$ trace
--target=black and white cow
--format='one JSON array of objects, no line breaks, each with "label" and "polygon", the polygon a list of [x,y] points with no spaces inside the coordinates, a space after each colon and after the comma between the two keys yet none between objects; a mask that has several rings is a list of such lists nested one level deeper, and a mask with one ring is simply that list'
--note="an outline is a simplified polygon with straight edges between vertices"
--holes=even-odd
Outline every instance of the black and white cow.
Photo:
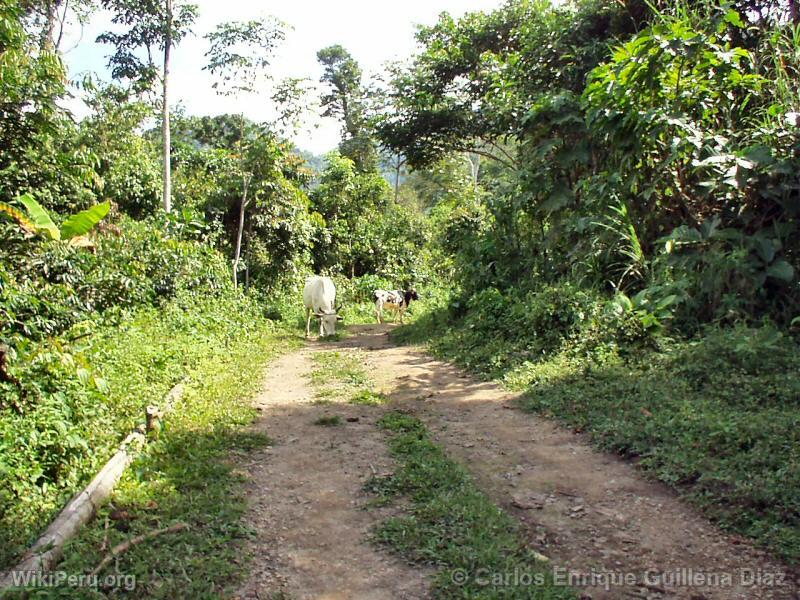
[{"label": "black and white cow", "polygon": [[403,315],[409,306],[412,300],[418,300],[419,296],[415,289],[411,288],[405,291],[399,290],[390,291],[382,290],[375,290],[373,296],[376,308],[376,315],[378,323],[382,323],[383,309],[385,308],[397,311],[400,317],[400,323],[403,324]]}]

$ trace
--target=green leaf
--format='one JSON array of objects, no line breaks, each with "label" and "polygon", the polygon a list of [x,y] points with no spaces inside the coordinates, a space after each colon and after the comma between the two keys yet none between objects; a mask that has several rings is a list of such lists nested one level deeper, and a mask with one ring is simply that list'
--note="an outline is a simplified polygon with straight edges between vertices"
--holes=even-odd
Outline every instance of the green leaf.
[{"label": "green leaf", "polygon": [[574,202],[574,194],[567,186],[562,183],[558,183],[549,197],[540,206],[540,210],[551,212],[558,210],[567,206]]},{"label": "green leaf", "polygon": [[794,277],[794,268],[786,260],[781,259],[772,264],[766,271],[766,275],[768,276],[788,283],[792,281]]},{"label": "green leaf", "polygon": [[88,386],[91,380],[91,374],[89,370],[85,368],[79,368],[76,373],[80,382],[84,386]]},{"label": "green leaf", "polygon": [[657,302],[655,310],[660,311],[665,309],[677,303],[678,299],[678,295],[669,295]]},{"label": "green leaf", "polygon": [[746,28],[741,16],[736,10],[732,9],[727,12],[725,16],[724,21],[738,28]]},{"label": "green leaf", "polygon": [[57,240],[61,239],[61,233],[50,217],[46,210],[28,193],[17,198],[25,207],[37,230],[43,230],[47,232],[51,239]]},{"label": "green leaf", "polygon": [[753,243],[759,257],[765,264],[769,264],[774,260],[776,252],[776,248],[773,240],[762,238],[755,238]]},{"label": "green leaf", "polygon": [[771,148],[761,144],[757,144],[747,148],[742,152],[743,157],[754,163],[755,166],[767,165],[772,164],[774,160]]},{"label": "green leaf", "polygon": [[69,217],[65,220],[61,228],[61,237],[65,239],[83,235],[92,230],[100,221],[106,217],[110,210],[110,201],[106,201]]},{"label": "green leaf", "polygon": [[626,295],[621,292],[615,296],[613,301],[614,305],[618,307],[622,312],[628,312],[632,311],[634,307],[632,302],[630,298]]}]

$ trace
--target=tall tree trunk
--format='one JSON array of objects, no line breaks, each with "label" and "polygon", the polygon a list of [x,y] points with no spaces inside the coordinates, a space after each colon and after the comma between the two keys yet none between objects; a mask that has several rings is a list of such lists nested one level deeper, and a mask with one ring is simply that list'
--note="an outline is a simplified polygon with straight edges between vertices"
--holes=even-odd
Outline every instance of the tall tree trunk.
[{"label": "tall tree trunk", "polygon": [[473,191],[477,193],[478,187],[478,181],[480,165],[481,156],[478,154],[468,152],[466,155],[467,162],[469,163],[470,171],[473,187]]},{"label": "tall tree trunk", "polygon": [[64,35],[67,18],[69,10],[69,0],[65,0],[63,10],[61,15],[59,19],[60,20],[59,33],[57,38],[54,38],[54,48],[56,52],[59,52]]},{"label": "tall tree trunk", "polygon": [[400,174],[401,164],[399,156],[397,160],[396,169],[394,187],[394,200],[396,204],[398,202],[399,190],[399,180]]},{"label": "tall tree trunk", "polygon": [[252,254],[251,249],[253,236],[252,235],[253,219],[247,222],[247,232],[248,236],[246,240],[246,245],[244,261],[245,265],[245,289],[250,290],[250,267],[252,259]]},{"label": "tall tree trunk", "polygon": [[162,125],[163,151],[163,185],[162,204],[165,212],[169,213],[172,207],[171,196],[171,145],[168,85],[170,56],[172,41],[172,23],[173,19],[172,8],[172,0],[166,0],[166,23],[163,72]]},{"label": "tall tree trunk", "polygon": [[406,159],[399,154],[398,154],[396,158],[396,168],[394,188],[394,195],[395,203],[397,203],[399,199],[399,182],[401,170],[402,166],[406,163]]},{"label": "tall tree trunk", "polygon": [[234,285],[238,288],[238,271],[241,255],[241,251],[246,210],[248,199],[249,177],[245,175],[243,178],[243,194],[240,206],[239,217],[239,221],[233,268]]},{"label": "tall tree trunk", "polygon": [[45,25],[41,33],[40,44],[40,51],[50,50],[54,50],[55,46],[54,41],[54,36],[59,0],[49,0],[44,4],[45,18]]}]

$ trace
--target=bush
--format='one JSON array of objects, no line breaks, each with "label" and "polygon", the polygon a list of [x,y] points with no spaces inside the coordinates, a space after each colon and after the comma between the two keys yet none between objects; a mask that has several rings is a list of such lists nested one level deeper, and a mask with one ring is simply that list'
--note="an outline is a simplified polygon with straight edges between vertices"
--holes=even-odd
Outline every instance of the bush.
[{"label": "bush", "polygon": [[28,544],[41,527],[109,456],[122,436],[141,420],[145,405],[160,402],[167,390],[193,368],[213,368],[213,357],[269,326],[258,303],[232,287],[230,269],[225,258],[208,245],[169,237],[156,223],[125,219],[96,236],[93,252],[58,242],[18,239],[0,249],[0,342],[5,343],[8,366],[0,387],[0,563],[8,562]]},{"label": "bush", "polygon": [[27,545],[40,528],[95,471],[110,456],[120,439],[142,419],[147,404],[160,404],[167,391],[192,369],[215,369],[215,356],[265,330],[269,325],[263,318],[258,303],[231,290],[206,290],[182,290],[160,307],[143,307],[113,324],[100,324],[92,335],[71,343],[55,338],[38,341],[24,340],[17,349],[11,372],[20,382],[20,388],[12,383],[0,383],[0,471],[4,476],[0,480],[0,564],[6,563]]},{"label": "bush", "polygon": [[419,338],[413,328],[419,328],[423,339],[430,339],[429,330],[437,332],[431,344],[434,351],[443,352],[461,364],[489,376],[500,376],[508,369],[529,362],[537,362],[559,352],[566,352],[602,363],[619,354],[630,352],[639,347],[654,344],[656,331],[647,330],[636,312],[616,311],[609,298],[601,293],[582,289],[569,282],[525,292],[513,287],[504,291],[494,288],[487,288],[465,299],[458,297],[439,299],[435,318],[425,315],[409,330],[398,333],[398,339],[410,341]]},{"label": "bush", "polygon": [[122,219],[118,235],[110,233],[97,236],[94,253],[56,241],[25,245],[25,250],[5,253],[0,250],[0,257],[7,258],[9,267],[0,271],[0,308],[9,314],[0,326],[0,340],[15,346],[14,335],[41,340],[44,336],[63,334],[80,322],[112,310],[125,310],[168,300],[182,290],[223,290],[231,287],[231,277],[226,260],[209,246],[166,237],[162,230],[151,224]]}]

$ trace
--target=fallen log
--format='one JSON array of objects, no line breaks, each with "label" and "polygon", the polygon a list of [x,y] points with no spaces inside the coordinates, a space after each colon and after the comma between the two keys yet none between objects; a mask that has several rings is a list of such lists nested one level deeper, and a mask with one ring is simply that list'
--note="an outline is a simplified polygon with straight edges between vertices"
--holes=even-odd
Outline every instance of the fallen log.
[{"label": "fallen log", "polygon": [[[80,528],[92,519],[101,505],[109,496],[126,468],[132,461],[138,448],[146,444],[146,426],[141,424],[123,440],[117,451],[83,490],[76,494],[43,534],[23,556],[20,562],[10,570],[0,575],[0,593],[14,586],[15,573],[30,572],[46,572],[51,570],[63,555],[64,546],[66,542],[76,535]],[[177,384],[165,398],[163,414],[167,413],[183,395],[184,389],[183,384]]]}]

